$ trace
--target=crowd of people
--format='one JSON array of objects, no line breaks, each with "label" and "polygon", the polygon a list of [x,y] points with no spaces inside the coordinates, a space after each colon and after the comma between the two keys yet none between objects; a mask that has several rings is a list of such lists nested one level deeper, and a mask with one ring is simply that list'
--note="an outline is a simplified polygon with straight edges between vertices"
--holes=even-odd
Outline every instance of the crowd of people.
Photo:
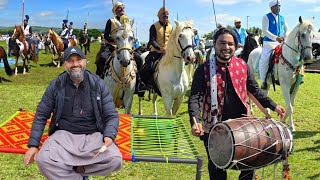
[{"label": "crowd of people", "polygon": [[[107,58],[98,57],[96,63],[96,75],[86,69],[86,57],[78,47],[67,47],[66,40],[73,37],[72,21],[68,24],[68,20],[63,20],[61,36],[65,44],[65,50],[63,58],[64,66],[66,71],[50,83],[39,104],[32,127],[28,145],[29,149],[25,155],[24,162],[27,165],[33,162],[36,156],[39,169],[44,176],[49,179],[86,179],[88,175],[99,175],[104,176],[114,171],[121,169],[122,164],[121,155],[114,141],[117,135],[119,124],[118,114],[114,106],[110,93],[103,80]],[[208,133],[213,125],[218,122],[241,117],[249,112],[247,93],[239,94],[243,90],[247,90],[265,107],[277,112],[281,117],[285,115],[285,110],[282,106],[278,105],[261,90],[245,62],[240,58],[235,57],[234,53],[237,48],[244,45],[247,34],[245,29],[241,27],[241,19],[234,19],[235,28],[231,30],[223,27],[222,23],[218,23],[213,38],[213,51],[206,62],[197,68],[194,75],[188,105],[192,134],[201,139],[208,154],[208,168],[210,179],[227,179],[226,171],[216,167],[210,159],[208,151]],[[158,20],[151,25],[149,31],[149,39],[147,47],[149,53],[143,66],[140,53],[133,53],[138,69],[137,84],[141,85],[142,90],[146,84],[154,85],[153,74],[157,63],[166,52],[168,41],[173,28],[169,20],[169,11],[167,7],[161,7],[157,14]],[[269,4],[270,12],[263,17],[262,26],[264,36],[263,54],[260,61],[260,76],[263,83],[261,88],[265,88],[267,64],[272,49],[286,38],[287,27],[285,19],[280,13],[280,0],[272,0]],[[103,54],[108,57],[116,50],[116,31],[122,23],[130,19],[126,13],[124,3],[118,2],[111,8],[115,16],[107,20],[104,33],[105,47]],[[38,151],[40,141],[47,119],[52,115],[49,133],[49,137],[45,142],[40,151]],[[24,21],[24,30],[28,43],[31,39],[32,29],[28,23],[29,15]],[[254,178],[254,170],[250,171],[242,171],[238,179],[250,179]],[[108,151],[103,152],[96,158],[92,159],[93,155],[103,146],[107,147]],[[194,45],[199,46],[198,29],[194,29]],[[138,49],[141,45],[137,37],[133,46]],[[87,24],[83,28],[83,34],[88,35]],[[234,83],[241,79],[240,84]],[[243,70],[238,73],[239,68]]]}]

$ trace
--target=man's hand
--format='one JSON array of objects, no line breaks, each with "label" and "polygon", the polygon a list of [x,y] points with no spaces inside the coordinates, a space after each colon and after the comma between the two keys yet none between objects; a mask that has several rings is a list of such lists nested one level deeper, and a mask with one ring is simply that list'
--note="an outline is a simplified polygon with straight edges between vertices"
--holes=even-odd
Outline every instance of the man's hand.
[{"label": "man's hand", "polygon": [[107,148],[108,147],[113,143],[113,140],[109,137],[104,137],[104,144]]},{"label": "man's hand", "polygon": [[279,105],[277,105],[274,111],[277,112],[280,117],[281,120],[283,120],[284,116],[286,111],[285,108]]},{"label": "man's hand", "polygon": [[160,50],[161,53],[164,54],[166,53],[166,47],[161,47]]},{"label": "man's hand", "polygon": [[32,148],[29,148],[25,154],[24,159],[24,165],[28,165],[32,163],[36,160],[36,155],[38,152],[38,148],[34,147],[30,147]]},{"label": "man's hand", "polygon": [[284,42],[283,41],[283,37],[280,37],[280,36],[276,38],[276,42],[277,41],[280,43]]},{"label": "man's hand", "polygon": [[200,123],[196,123],[198,124],[194,123],[192,127],[192,131],[191,129],[193,135],[199,137],[204,135],[204,130],[203,132],[202,124]]}]

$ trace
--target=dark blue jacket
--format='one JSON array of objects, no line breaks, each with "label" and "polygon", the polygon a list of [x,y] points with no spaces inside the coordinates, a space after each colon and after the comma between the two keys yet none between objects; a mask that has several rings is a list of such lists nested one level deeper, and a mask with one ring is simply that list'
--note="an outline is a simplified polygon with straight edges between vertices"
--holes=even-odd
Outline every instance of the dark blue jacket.
[{"label": "dark blue jacket", "polygon": [[[28,147],[39,147],[40,140],[43,134],[44,128],[48,119],[49,119],[52,113],[53,113],[51,121],[49,128],[49,135],[51,135],[56,131],[58,122],[59,122],[63,109],[65,94],[65,90],[66,78],[68,77],[66,72],[64,72],[51,82],[47,88],[37,108],[36,114],[32,126],[30,136],[28,144]],[[112,97],[105,83],[102,79],[97,76],[86,70],[85,72],[88,76],[89,83],[91,89],[90,94],[94,112],[96,119],[97,128],[105,137],[109,137],[114,140],[117,134],[119,125],[119,118],[117,110],[115,108]]]}]

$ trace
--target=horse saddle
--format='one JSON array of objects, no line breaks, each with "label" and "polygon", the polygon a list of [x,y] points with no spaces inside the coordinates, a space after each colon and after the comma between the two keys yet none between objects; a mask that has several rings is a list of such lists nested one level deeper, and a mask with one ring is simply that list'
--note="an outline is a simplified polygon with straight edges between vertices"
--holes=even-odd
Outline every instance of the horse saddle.
[{"label": "horse saddle", "polygon": [[157,77],[157,71],[158,67],[161,57],[159,59],[152,63],[151,67],[148,67],[148,64],[146,63],[142,66],[141,73],[141,79],[146,86],[150,89],[153,89],[160,97],[161,95],[161,93],[157,84],[154,78],[155,74]]},{"label": "horse saddle", "polygon": [[282,53],[282,50],[281,45],[278,45],[272,52],[270,55],[269,60],[269,65],[268,69],[267,74],[270,74],[271,75],[272,83],[274,87],[275,90],[275,88],[274,84],[280,85],[279,81],[278,81],[276,76],[275,73],[274,68],[275,64],[278,64],[279,63],[279,59]]}]

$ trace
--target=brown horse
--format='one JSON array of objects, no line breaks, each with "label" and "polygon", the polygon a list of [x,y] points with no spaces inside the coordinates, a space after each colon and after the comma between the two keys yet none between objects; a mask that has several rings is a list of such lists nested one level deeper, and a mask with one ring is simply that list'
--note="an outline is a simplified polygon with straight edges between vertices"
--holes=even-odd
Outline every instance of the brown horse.
[{"label": "brown horse", "polygon": [[[54,48],[52,52],[52,60],[53,64],[57,66],[59,69],[62,56],[62,52],[64,51],[64,44],[62,40],[58,34],[54,31],[51,29],[49,29],[48,34],[48,36],[53,43],[54,44]],[[76,41],[72,38],[69,38],[69,45],[67,46],[77,46],[77,45]],[[58,62],[55,62],[54,58],[56,53],[57,55],[58,53]]]},{"label": "brown horse", "polygon": [[[6,74],[10,76],[11,74],[12,76],[12,71],[9,64],[7,59],[7,55],[6,52],[2,46],[0,46],[0,63],[2,59],[4,66]],[[0,81],[1,83],[1,79],[2,79],[0,76]]]},{"label": "brown horse", "polygon": [[[19,56],[22,56],[23,62],[23,74],[27,74],[26,73],[28,70],[28,56],[27,58],[28,52],[28,44],[25,37],[24,32],[21,26],[19,25],[17,26],[16,24],[15,28],[14,33],[12,37],[15,42],[16,43],[12,43],[13,41],[12,42],[8,44],[10,45],[14,44],[13,47],[13,55],[14,55],[16,60],[15,65],[15,75],[17,75],[18,71],[18,62]],[[22,52],[20,52],[20,47],[24,47],[23,48]]]},{"label": "brown horse", "polygon": [[39,58],[38,59],[38,55],[36,51],[37,46],[36,48],[37,45],[33,42],[31,42],[31,46],[30,51],[32,55],[30,58],[31,60],[32,58],[32,61],[36,64],[38,64]]}]

